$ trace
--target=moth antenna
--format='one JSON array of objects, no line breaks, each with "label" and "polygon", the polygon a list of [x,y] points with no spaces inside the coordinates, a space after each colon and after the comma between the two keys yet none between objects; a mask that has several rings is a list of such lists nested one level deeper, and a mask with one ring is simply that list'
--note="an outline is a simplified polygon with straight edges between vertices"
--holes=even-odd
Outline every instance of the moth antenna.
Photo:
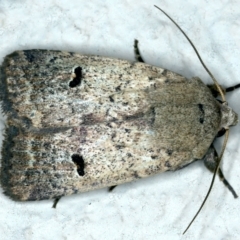
[{"label": "moth antenna", "polygon": [[[175,25],[183,34],[186,38],[193,48],[199,59],[202,65],[208,73],[212,79],[218,90],[220,94],[223,101],[224,103],[226,100],[224,94],[220,86],[215,78],[208,68],[207,68],[199,54],[196,48],[192,42],[186,34],[176,22],[164,11],[160,8],[158,6],[154,5],[154,6],[167,16]],[[210,186],[208,191],[199,209],[191,221],[188,226],[183,233],[184,234],[185,234],[192,224],[200,212],[209,196],[210,193],[212,189],[216,176],[217,173],[219,169],[220,164],[223,154],[225,150],[229,135],[229,129],[226,129],[225,138],[224,137],[224,142],[220,156],[216,168],[214,172]]]},{"label": "moth antenna", "polygon": [[177,23],[163,10],[157,6],[155,4],[154,6],[166,15],[176,26],[183,34],[186,38],[193,48],[199,59],[202,65],[208,73],[212,79],[214,83],[215,84],[217,89],[218,89],[219,93],[220,94],[223,101],[224,103],[226,100],[224,94],[216,79],[215,78],[208,68],[207,68],[202,59],[196,48],[190,39]]},{"label": "moth antenna", "polygon": [[207,199],[208,198],[213,186],[217,173],[219,169],[221,160],[225,149],[226,147],[227,142],[229,135],[229,129],[227,129],[225,135],[223,147],[220,155],[219,160],[215,169],[210,186],[208,191],[199,209],[187,227],[183,233],[184,234],[185,234],[192,224],[202,209]]}]

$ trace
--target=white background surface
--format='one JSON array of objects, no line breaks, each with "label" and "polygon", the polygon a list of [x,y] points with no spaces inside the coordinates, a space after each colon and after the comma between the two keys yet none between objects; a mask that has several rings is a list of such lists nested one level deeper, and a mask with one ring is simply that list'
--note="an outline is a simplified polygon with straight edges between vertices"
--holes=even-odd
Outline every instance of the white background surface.
[{"label": "white background surface", "polygon": [[[170,21],[159,11],[152,6],[155,4],[167,11],[186,32],[195,44],[207,65],[220,83],[226,87],[240,82],[240,1],[214,0],[210,1],[198,0],[193,1],[187,0],[154,0],[88,1],[82,0],[62,1],[46,0],[42,1],[34,0],[15,1],[11,0],[0,0],[0,63],[5,56],[15,50],[36,48],[65,50],[88,54],[95,54],[134,61],[133,48],[133,42],[135,38],[139,39],[141,52],[146,62],[153,65],[160,66],[179,73],[187,77],[198,76],[205,82],[211,83],[210,78],[202,67],[188,42]],[[202,202],[211,181],[211,175],[200,161],[180,171],[160,174],[150,178],[118,186],[112,193],[108,193],[107,189],[66,197],[61,200],[56,209],[51,209],[52,201],[30,202],[21,203],[12,201],[0,192],[0,238],[5,240],[40,239],[147,239],[240,239],[240,199],[235,200],[221,182],[217,179],[211,195],[201,213],[186,235],[181,235]],[[227,148],[224,157],[223,169],[226,176],[240,196],[239,137],[240,126],[232,128]],[[240,89],[227,96],[230,105],[240,114],[239,95]],[[1,130],[5,125],[1,120]],[[220,140],[217,145],[220,150]]]}]

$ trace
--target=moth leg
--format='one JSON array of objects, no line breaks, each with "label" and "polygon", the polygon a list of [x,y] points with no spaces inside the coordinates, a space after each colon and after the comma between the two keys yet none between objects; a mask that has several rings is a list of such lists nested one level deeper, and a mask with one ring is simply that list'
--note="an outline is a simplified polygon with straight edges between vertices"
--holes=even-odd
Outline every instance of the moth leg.
[{"label": "moth leg", "polygon": [[56,208],[56,207],[58,203],[61,198],[62,197],[56,197],[54,200],[54,202],[52,208]]},{"label": "moth leg", "polygon": [[135,59],[137,62],[141,62],[144,63],[144,61],[140,53],[138,46],[138,40],[135,39],[134,42],[134,49]]},{"label": "moth leg", "polygon": [[225,91],[228,92],[234,91],[235,89],[240,88],[240,84],[237,84],[231,87],[226,88]]},{"label": "moth leg", "polygon": [[108,190],[109,192],[114,191],[112,190],[118,186],[116,185],[109,187]]},{"label": "moth leg", "polygon": [[[227,92],[230,92],[235,90],[239,88],[240,88],[240,84],[236,84],[236,85],[230,87],[224,88],[221,86],[220,86],[224,94]],[[214,97],[216,97],[220,94],[219,93],[215,85],[214,84],[212,85],[207,85],[210,89]]]},{"label": "moth leg", "polygon": [[[209,170],[213,173],[214,172],[216,167],[219,160],[218,155],[212,144],[208,150],[207,154],[203,157],[204,163],[208,170]],[[222,170],[219,167],[218,174],[218,175],[220,179],[233,195],[235,199],[236,198],[238,197],[238,196],[233,188],[230,184],[226,179],[223,174]]]}]

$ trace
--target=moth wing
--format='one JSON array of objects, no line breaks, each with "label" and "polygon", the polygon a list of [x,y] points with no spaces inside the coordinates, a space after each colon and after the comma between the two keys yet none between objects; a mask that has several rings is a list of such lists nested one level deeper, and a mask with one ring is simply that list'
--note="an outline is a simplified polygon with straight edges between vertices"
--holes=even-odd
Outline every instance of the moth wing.
[{"label": "moth wing", "polygon": [[140,63],[131,63],[126,61],[95,56],[87,56],[71,53],[41,50],[30,50],[16,52],[6,57],[1,70],[1,82],[3,109],[9,119],[3,144],[2,156],[2,184],[6,194],[17,200],[38,200],[47,199],[119,184],[168,170],[175,170],[193,161],[203,157],[214,138],[218,130],[220,123],[219,105],[205,85],[198,79],[189,80],[177,74],[164,69]]}]

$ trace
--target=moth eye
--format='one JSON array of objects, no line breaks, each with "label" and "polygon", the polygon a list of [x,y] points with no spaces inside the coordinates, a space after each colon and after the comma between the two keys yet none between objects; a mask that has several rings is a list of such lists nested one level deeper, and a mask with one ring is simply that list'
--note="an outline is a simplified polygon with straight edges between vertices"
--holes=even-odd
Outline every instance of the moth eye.
[{"label": "moth eye", "polygon": [[223,128],[219,131],[218,132],[216,137],[220,137],[224,135],[226,131],[226,130],[227,129]]},{"label": "moth eye", "polygon": [[80,176],[84,176],[85,172],[84,171],[84,161],[83,157],[78,154],[74,154],[71,156],[72,160],[77,167],[77,171],[79,175]]},{"label": "moth eye", "polygon": [[77,86],[78,85],[80,85],[82,77],[82,68],[80,67],[78,67],[74,69],[75,76],[71,82],[70,80],[69,87],[73,88]]}]

